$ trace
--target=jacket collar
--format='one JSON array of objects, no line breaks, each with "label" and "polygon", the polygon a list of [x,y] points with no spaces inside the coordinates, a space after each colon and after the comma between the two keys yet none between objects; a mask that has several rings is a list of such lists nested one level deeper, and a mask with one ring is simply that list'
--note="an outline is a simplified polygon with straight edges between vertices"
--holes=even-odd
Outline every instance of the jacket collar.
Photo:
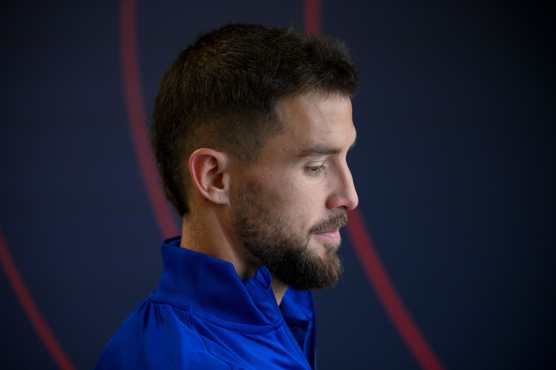
[{"label": "jacket collar", "polygon": [[159,286],[152,295],[151,299],[167,303],[190,310],[201,316],[218,321],[250,325],[279,325],[285,318],[288,325],[293,323],[307,327],[313,327],[313,307],[310,292],[288,289],[279,307],[276,302],[271,287],[271,275],[268,269],[264,266],[259,267],[254,276],[246,280],[242,281],[237,274],[232,264],[226,261],[187,249],[180,247],[180,237],[164,240],[162,247],[163,271]]}]

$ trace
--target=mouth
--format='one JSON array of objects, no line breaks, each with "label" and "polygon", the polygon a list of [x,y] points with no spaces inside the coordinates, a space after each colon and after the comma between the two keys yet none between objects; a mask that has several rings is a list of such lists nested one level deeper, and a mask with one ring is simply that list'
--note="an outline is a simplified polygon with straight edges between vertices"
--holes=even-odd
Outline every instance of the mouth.
[{"label": "mouth", "polygon": [[334,246],[335,249],[340,246],[341,240],[341,236],[339,230],[347,224],[347,213],[343,212],[325,221],[316,226],[311,230],[314,237],[323,244],[329,246]]},{"label": "mouth", "polygon": [[326,244],[332,244],[336,245],[340,243],[341,242],[341,238],[340,234],[339,229],[332,229],[334,230],[330,230],[322,232],[314,233],[315,238]]}]

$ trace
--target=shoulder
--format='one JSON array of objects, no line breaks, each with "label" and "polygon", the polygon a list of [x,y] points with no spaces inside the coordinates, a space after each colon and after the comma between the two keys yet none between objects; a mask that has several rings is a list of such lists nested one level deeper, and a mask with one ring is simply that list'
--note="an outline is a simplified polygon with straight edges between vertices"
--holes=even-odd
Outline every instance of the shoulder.
[{"label": "shoulder", "polygon": [[96,366],[96,370],[115,369],[195,369],[199,368],[208,369],[230,369],[231,367],[222,361],[214,357],[206,348],[204,342],[191,324],[189,312],[185,309],[177,308],[171,305],[154,301],[147,299],[130,315],[107,344]]}]

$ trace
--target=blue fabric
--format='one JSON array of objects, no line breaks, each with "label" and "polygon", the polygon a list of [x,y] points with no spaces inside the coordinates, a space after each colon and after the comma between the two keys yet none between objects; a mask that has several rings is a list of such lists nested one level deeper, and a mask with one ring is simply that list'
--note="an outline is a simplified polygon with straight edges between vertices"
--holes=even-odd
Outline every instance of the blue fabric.
[{"label": "blue fabric", "polygon": [[180,237],[165,240],[162,246],[162,252],[164,268],[158,288],[131,314],[107,345],[97,364],[96,370],[115,369],[294,369],[315,369],[315,322],[311,292],[288,289],[279,307],[271,290],[271,274],[265,266],[260,267],[252,278],[241,282],[231,263],[179,247]]}]

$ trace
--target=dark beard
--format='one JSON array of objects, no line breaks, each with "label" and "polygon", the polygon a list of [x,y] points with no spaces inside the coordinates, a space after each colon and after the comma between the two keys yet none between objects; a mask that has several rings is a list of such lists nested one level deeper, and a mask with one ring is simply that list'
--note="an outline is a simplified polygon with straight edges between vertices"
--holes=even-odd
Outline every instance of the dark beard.
[{"label": "dark beard", "polygon": [[[291,228],[285,220],[276,214],[272,196],[267,196],[257,184],[249,183],[242,188],[234,203],[233,226],[251,263],[258,265],[265,265],[274,276],[287,285],[299,290],[324,288],[334,285],[338,280],[342,272],[341,262],[336,253],[337,246],[325,246],[326,252],[322,258],[308,248],[310,233],[305,237],[291,233]],[[313,227],[311,231],[319,231],[331,226],[341,227],[347,223],[347,216],[345,211]]]}]

